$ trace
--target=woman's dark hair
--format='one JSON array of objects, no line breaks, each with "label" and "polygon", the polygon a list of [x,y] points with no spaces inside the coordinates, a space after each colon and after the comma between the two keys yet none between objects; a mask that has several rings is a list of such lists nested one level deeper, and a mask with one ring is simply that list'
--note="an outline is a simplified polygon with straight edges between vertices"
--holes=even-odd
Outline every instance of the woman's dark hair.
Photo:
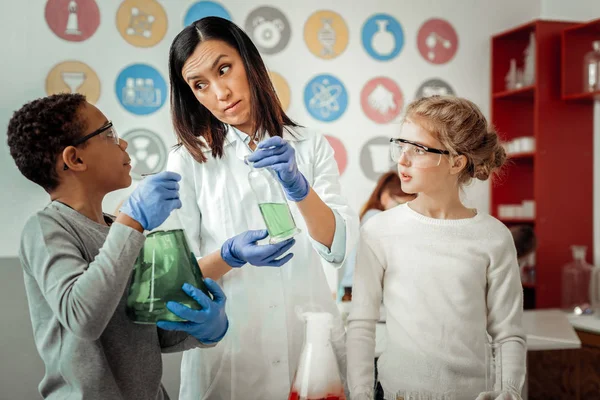
[{"label": "woman's dark hair", "polygon": [[56,165],[58,155],[77,138],[81,137],[86,128],[86,122],[80,117],[79,112],[86,101],[85,96],[76,93],[72,94],[57,94],[34,100],[24,105],[14,113],[8,124],[7,135],[7,143],[18,170],[28,179],[37,184],[50,193],[58,186],[59,180]]},{"label": "woman's dark hair", "polygon": [[206,162],[206,156],[202,153],[203,149],[211,149],[213,157],[222,157],[227,127],[199,103],[182,75],[182,70],[185,63],[200,43],[210,40],[220,40],[237,50],[243,62],[251,93],[251,120],[255,125],[256,139],[262,139],[267,131],[272,136],[282,136],[284,125],[297,126],[284,112],[271,81],[266,67],[257,49],[245,32],[229,20],[217,17],[206,17],[194,22],[179,33],[171,44],[169,58],[169,72],[171,91],[172,118],[179,145],[183,145],[197,162]]},{"label": "woman's dark hair", "polygon": [[368,200],[362,208],[360,214],[360,220],[365,215],[368,210],[373,209],[384,211],[385,207],[381,202],[381,195],[386,191],[395,196],[407,196],[409,195],[402,190],[401,185],[401,181],[397,172],[391,171],[380,176],[380,177],[375,188],[371,194]]}]

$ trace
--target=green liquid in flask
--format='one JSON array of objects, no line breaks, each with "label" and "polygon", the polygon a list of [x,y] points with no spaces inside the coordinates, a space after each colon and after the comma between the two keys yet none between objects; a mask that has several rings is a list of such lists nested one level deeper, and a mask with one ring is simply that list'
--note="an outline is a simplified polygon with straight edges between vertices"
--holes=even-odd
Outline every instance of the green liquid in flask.
[{"label": "green liquid in flask", "polygon": [[258,205],[259,207],[271,238],[271,243],[276,243],[293,237],[298,231],[288,206],[286,203],[263,203]]}]

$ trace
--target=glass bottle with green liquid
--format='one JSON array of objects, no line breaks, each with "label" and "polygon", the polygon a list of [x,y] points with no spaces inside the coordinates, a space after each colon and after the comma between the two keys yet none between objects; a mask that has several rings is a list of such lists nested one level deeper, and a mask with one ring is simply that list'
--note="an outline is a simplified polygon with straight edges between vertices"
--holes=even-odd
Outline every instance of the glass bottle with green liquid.
[{"label": "glass bottle with green liquid", "polygon": [[133,322],[143,324],[154,324],[160,320],[180,322],[185,320],[180,318],[167,309],[166,305],[168,301],[178,302],[190,308],[198,310],[202,307],[192,298],[187,295],[182,289],[183,283],[188,283],[201,290],[210,297],[209,292],[204,283],[202,274],[195,257],[190,248],[184,230],[181,225],[177,210],[174,210],[163,224],[146,234],[146,240],[136,260],[127,296],[127,314]]},{"label": "glass bottle with green liquid", "polygon": [[301,232],[299,228],[297,228],[283,190],[274,171],[269,168],[255,168],[251,163],[246,160],[251,169],[248,175],[248,179],[251,187],[258,200],[259,208],[269,234],[269,243],[273,244],[281,242],[291,238]]}]

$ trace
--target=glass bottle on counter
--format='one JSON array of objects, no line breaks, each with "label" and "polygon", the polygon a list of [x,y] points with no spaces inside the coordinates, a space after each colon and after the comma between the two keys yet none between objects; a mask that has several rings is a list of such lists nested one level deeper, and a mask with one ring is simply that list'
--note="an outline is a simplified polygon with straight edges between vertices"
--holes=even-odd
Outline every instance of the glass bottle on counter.
[{"label": "glass bottle on counter", "polygon": [[201,308],[199,304],[182,290],[183,283],[188,283],[202,290],[205,294],[209,294],[195,256],[191,251],[179,219],[177,210],[174,210],[163,224],[146,234],[146,240],[136,260],[127,298],[127,314],[133,322],[143,324],[155,324],[158,320],[175,321],[184,321],[168,310],[165,304],[169,301],[174,301],[196,310]]},{"label": "glass bottle on counter", "polygon": [[584,59],[584,83],[584,92],[592,92],[600,89],[600,40],[592,42],[593,50],[585,54]]},{"label": "glass bottle on counter", "polygon": [[590,303],[590,282],[592,271],[592,266],[585,261],[586,253],[586,246],[575,246],[571,246],[573,258],[574,259],[562,267],[562,302],[561,307],[569,311],[578,314],[587,313],[591,312]]}]

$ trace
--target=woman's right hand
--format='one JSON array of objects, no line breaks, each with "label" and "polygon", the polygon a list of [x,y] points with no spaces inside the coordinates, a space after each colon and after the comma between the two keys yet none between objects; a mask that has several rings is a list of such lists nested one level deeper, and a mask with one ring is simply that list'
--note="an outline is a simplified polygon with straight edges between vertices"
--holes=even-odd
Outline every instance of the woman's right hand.
[{"label": "woman's right hand", "polygon": [[223,244],[221,251],[221,257],[227,264],[233,268],[238,268],[248,263],[255,266],[262,266],[279,267],[285,264],[293,257],[293,253],[288,254],[284,257],[277,259],[283,254],[287,252],[295,243],[295,239],[292,238],[276,244],[262,245],[257,244],[258,241],[266,238],[268,235],[268,230],[250,230],[229,239]]}]

